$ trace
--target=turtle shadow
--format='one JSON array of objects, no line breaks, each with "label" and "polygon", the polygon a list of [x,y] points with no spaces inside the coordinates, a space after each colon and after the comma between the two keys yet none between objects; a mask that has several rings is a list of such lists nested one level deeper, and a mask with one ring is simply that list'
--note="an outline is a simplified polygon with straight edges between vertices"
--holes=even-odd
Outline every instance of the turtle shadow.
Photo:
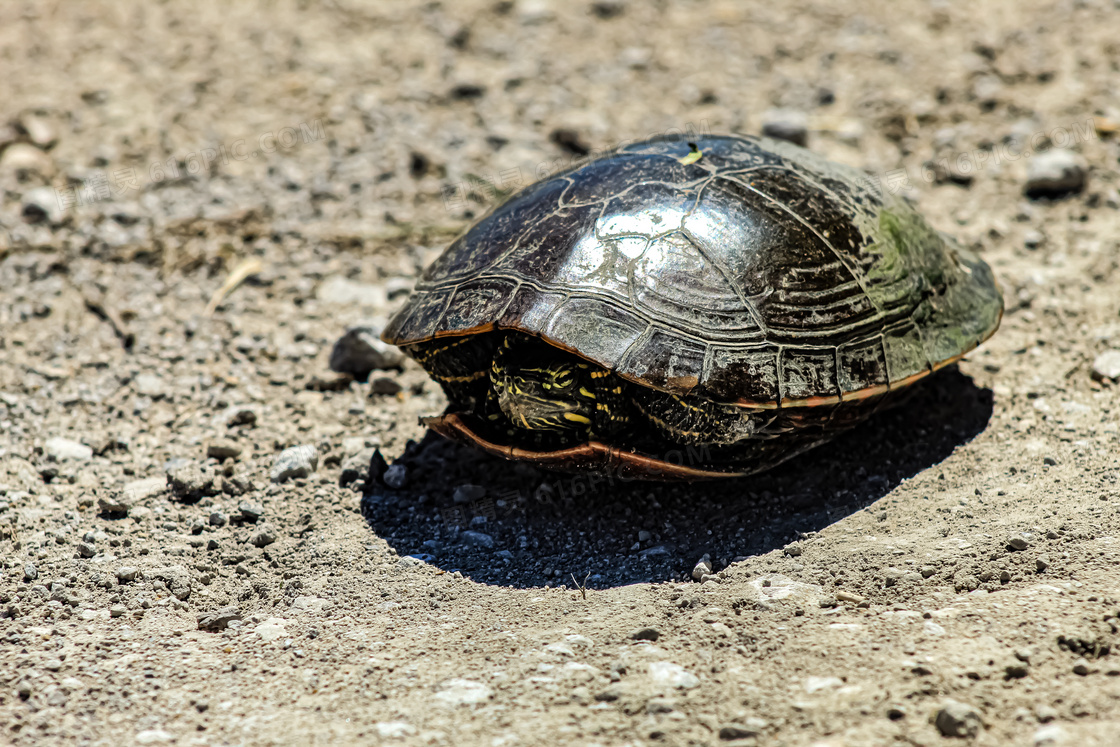
[{"label": "turtle shadow", "polygon": [[761,475],[718,482],[687,484],[628,481],[616,477],[545,472],[523,463],[507,462],[429,434],[397,459],[386,481],[367,488],[361,506],[369,525],[398,553],[450,572],[457,571],[480,583],[523,588],[579,583],[595,588],[686,579],[700,556],[709,554],[717,571],[738,557],[766,553],[873,504],[904,480],[936,465],[984,430],[993,412],[993,395],[953,367],[926,381],[903,405],[883,412],[834,440]]}]

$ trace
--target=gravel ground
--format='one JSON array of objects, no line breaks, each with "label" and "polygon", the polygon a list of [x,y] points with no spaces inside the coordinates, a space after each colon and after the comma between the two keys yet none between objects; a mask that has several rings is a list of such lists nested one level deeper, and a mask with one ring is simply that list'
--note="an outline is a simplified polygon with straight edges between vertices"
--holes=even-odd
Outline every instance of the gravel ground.
[{"label": "gravel ground", "polygon": [[[1120,257],[1118,5],[1100,0],[1069,2],[578,2],[90,2],[0,3],[0,503],[0,743],[27,744],[774,745],[1120,745],[1120,388]],[[763,131],[798,141],[908,194],[935,225],[978,250],[996,270],[1008,302],[1002,330],[986,345],[841,441],[758,478],[689,487],[564,476],[493,460],[424,433],[417,416],[441,411],[443,396],[416,366],[369,340],[405,298],[418,272],[492,202],[593,152],[654,134]]]}]

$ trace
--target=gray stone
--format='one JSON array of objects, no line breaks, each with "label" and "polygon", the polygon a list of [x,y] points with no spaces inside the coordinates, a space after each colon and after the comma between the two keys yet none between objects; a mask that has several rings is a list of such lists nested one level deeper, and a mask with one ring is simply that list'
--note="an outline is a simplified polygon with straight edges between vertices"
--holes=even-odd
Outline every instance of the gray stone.
[{"label": "gray stone", "polygon": [[371,393],[377,395],[394,396],[404,390],[402,385],[393,378],[385,376],[380,376],[373,380],[371,386]]},{"label": "gray stone", "polygon": [[694,675],[675,663],[663,661],[649,663],[649,675],[654,685],[662,688],[681,689],[691,689],[700,686],[700,680]]},{"label": "gray stone", "polygon": [[207,457],[219,460],[232,459],[238,458],[242,452],[242,448],[237,442],[227,438],[215,438],[208,443],[206,452]]},{"label": "gray stone", "polygon": [[486,490],[483,486],[469,484],[457,486],[453,494],[453,502],[457,504],[468,503],[483,498],[486,494]]},{"label": "gray stone", "polygon": [[123,584],[132,582],[137,578],[138,570],[135,566],[122,566],[117,569],[116,574],[119,582]]},{"label": "gray stone", "polygon": [[1091,673],[1091,669],[1088,660],[1082,657],[1076,660],[1072,668],[1072,671],[1079,676],[1086,676]]},{"label": "gray stone", "polygon": [[175,497],[181,500],[197,500],[205,496],[212,496],[219,492],[216,482],[216,476],[212,470],[203,468],[192,461],[175,466],[167,472],[167,483]]},{"label": "gray stone", "polygon": [[761,733],[761,729],[750,725],[744,724],[733,723],[723,725],[719,730],[719,737],[721,740],[730,741],[756,737]]},{"label": "gray stone", "polygon": [[109,609],[111,619],[112,618],[118,618],[124,616],[127,612],[127,608],[122,604],[113,604]]},{"label": "gray stone", "polygon": [[263,524],[252,537],[251,541],[254,546],[261,548],[268,546],[276,541],[277,535],[274,529],[267,524]]},{"label": "gray stone", "polygon": [[253,483],[246,475],[234,475],[229,477],[224,478],[222,488],[224,493],[233,497],[240,496],[255,489]]},{"label": "gray stone", "polygon": [[[0,159],[0,171],[15,171],[33,172],[48,177],[54,174],[55,168],[51,157],[41,149],[26,143],[14,143],[5,148]],[[51,192],[51,200],[54,204],[56,212],[61,210],[58,204],[58,196],[48,188],[38,188],[45,189]],[[47,198],[40,194],[34,194],[34,200],[46,202]],[[25,200],[29,197],[39,190],[29,190],[25,196]]]},{"label": "gray stone", "polygon": [[[58,201],[58,194],[51,187],[39,187],[27,191],[23,195],[20,203],[22,216],[28,223],[39,223],[45,221],[56,225],[62,222],[64,215],[64,211]],[[11,151],[22,146],[22,144],[17,144],[4,151],[4,158],[0,158],[0,171],[4,170],[3,162]]]},{"label": "gray stone", "polygon": [[980,713],[972,706],[953,700],[946,700],[936,714],[935,719],[935,725],[943,736],[973,738],[977,736],[984,726]]},{"label": "gray stone", "polygon": [[1039,722],[1044,724],[1055,720],[1060,716],[1057,710],[1051,706],[1045,704],[1041,704],[1035,708],[1035,717]]},{"label": "gray stone", "polygon": [[314,445],[303,444],[287,448],[277,455],[274,461],[270,476],[271,481],[278,484],[291,480],[310,476],[317,469],[319,457],[318,451]]},{"label": "gray stone", "polygon": [[1036,571],[1039,573],[1043,573],[1049,568],[1050,564],[1049,557],[1045,554],[1041,554],[1036,559]]},{"label": "gray stone", "polygon": [[129,518],[132,518],[137,524],[148,520],[152,517],[153,513],[151,509],[143,506],[135,506],[129,509],[128,514]]},{"label": "gray stone", "polygon": [[1028,249],[1035,250],[1045,242],[1045,236],[1040,232],[1036,230],[1028,230],[1024,235],[1024,246]]},{"label": "gray stone", "polygon": [[463,543],[471,546],[492,549],[494,546],[494,541],[491,535],[480,532],[472,531],[468,530],[461,533],[460,538]]},{"label": "gray stone", "polygon": [[163,581],[175,597],[180,600],[186,600],[190,596],[192,587],[190,575],[186,567],[179,565],[173,565],[159,568],[146,572],[146,576],[151,579]]},{"label": "gray stone", "polygon": [[212,511],[208,518],[208,522],[211,526],[222,527],[228,523],[228,517],[222,511]]},{"label": "gray stone", "polygon": [[1024,192],[1031,197],[1056,197],[1084,190],[1087,179],[1088,167],[1085,159],[1073,151],[1055,148],[1036,155],[1028,161],[1027,178]]},{"label": "gray stone", "polygon": [[769,137],[790,142],[803,147],[808,144],[808,119],[805,113],[799,111],[783,109],[774,109],[766,112],[763,117],[762,134]]},{"label": "gray stone", "polygon": [[155,399],[166,396],[167,390],[163,380],[160,376],[148,373],[145,373],[135,376],[132,383],[133,387],[137,394]]},{"label": "gray stone", "polygon": [[705,554],[695,565],[691,572],[692,578],[697,581],[701,581],[703,577],[712,574],[712,568],[711,561],[709,555]]},{"label": "gray stone", "polygon": [[44,445],[44,452],[50,460],[59,462],[68,460],[79,461],[85,461],[91,459],[94,451],[88,446],[66,438],[56,437],[48,440]]},{"label": "gray stone", "polygon": [[1033,747],[1054,747],[1071,743],[1069,732],[1059,724],[1049,724],[1036,730],[1032,738]]},{"label": "gray stone", "polygon": [[48,149],[57,143],[58,139],[57,131],[50,121],[40,115],[26,114],[20,118],[19,124],[28,137],[32,144],[41,149]]},{"label": "gray stone", "polygon": [[661,634],[657,629],[650,627],[644,627],[634,631],[630,634],[629,638],[633,640],[648,641],[652,642],[658,640]]},{"label": "gray stone", "polygon": [[333,347],[329,361],[329,368],[340,373],[348,373],[361,380],[365,380],[373,370],[399,369],[403,363],[404,356],[397,347],[389,345],[380,340],[380,329],[369,325],[362,325],[349,328]]},{"label": "gray stone", "polygon": [[395,463],[389,466],[382,477],[382,479],[388,487],[395,489],[400,489],[404,487],[407,481],[407,469],[404,464]]},{"label": "gray stone", "polygon": [[132,506],[132,502],[124,491],[117,493],[112,493],[108,495],[98,497],[98,506],[100,511],[111,514],[118,513],[127,513]]},{"label": "gray stone", "polygon": [[345,486],[360,481],[365,482],[369,481],[370,465],[376,449],[371,447],[363,448],[347,457],[343,462],[340,477],[340,485]]},{"label": "gray stone", "polygon": [[39,575],[38,571],[34,563],[28,562],[24,564],[24,573],[23,578],[24,582],[30,582],[38,579]]},{"label": "gray stone", "polygon": [[255,425],[258,419],[256,408],[246,405],[230,405],[224,412],[220,418],[221,422],[227,427],[242,426],[240,425],[251,426]]},{"label": "gray stone", "polygon": [[1120,350],[1108,350],[1098,355],[1095,359],[1092,365],[1092,374],[1093,378],[1102,381],[1116,381],[1120,380]]},{"label": "gray stone", "polygon": [[264,513],[264,508],[258,504],[254,504],[248,501],[242,501],[238,506],[238,511],[245,520],[252,522],[257,521]]},{"label": "gray stone", "polygon": [[216,631],[226,629],[231,621],[242,619],[239,609],[235,606],[227,606],[217,610],[201,613],[197,617],[198,628],[201,630]]},{"label": "gray stone", "polygon": [[1007,546],[1009,550],[1018,551],[1022,551],[1028,549],[1031,544],[1031,540],[1030,536],[1024,533],[1019,533],[1010,537],[1007,542]]},{"label": "gray stone", "polygon": [[93,544],[88,542],[80,542],[77,548],[78,555],[83,558],[92,558],[97,554],[97,550]]}]

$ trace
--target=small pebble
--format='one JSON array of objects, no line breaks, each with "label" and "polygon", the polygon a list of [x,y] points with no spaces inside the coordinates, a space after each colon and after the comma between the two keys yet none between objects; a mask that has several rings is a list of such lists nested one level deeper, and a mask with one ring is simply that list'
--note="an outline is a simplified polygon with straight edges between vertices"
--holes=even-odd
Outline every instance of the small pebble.
[{"label": "small pebble", "polygon": [[1030,197],[1058,197],[1083,190],[1087,179],[1088,167],[1084,158],[1071,150],[1054,148],[1034,156],[1028,163],[1027,178],[1024,191]]},{"label": "small pebble", "polygon": [[122,604],[117,603],[111,606],[109,610],[111,618],[118,618],[124,616],[127,612],[127,608]]},{"label": "small pebble", "polygon": [[44,452],[51,460],[60,462],[69,460],[78,461],[85,461],[91,459],[94,451],[90,447],[75,441],[63,438],[51,438],[43,445]]},{"label": "small pebble", "polygon": [[946,700],[936,714],[935,719],[935,725],[943,736],[973,738],[977,736],[983,727],[983,723],[980,713],[972,706],[953,700]]},{"label": "small pebble", "polygon": [[[50,187],[40,187],[29,190],[23,194],[20,202],[22,218],[28,223],[35,224],[46,222],[52,224],[61,223],[64,212],[59,204],[57,192]],[[15,153],[18,149],[22,150],[25,145],[18,143],[6,149],[0,159],[0,174],[16,160]],[[20,166],[32,166],[31,171],[39,169],[21,158],[19,160],[24,161]],[[41,165],[47,165],[53,170],[48,158],[44,161],[40,161]],[[23,151],[21,155],[31,155],[35,150]]]},{"label": "small pebble", "polygon": [[711,575],[712,571],[710,555],[706,554],[695,564],[691,572],[692,578],[697,581],[701,581],[705,575]]},{"label": "small pebble", "polygon": [[30,582],[38,579],[39,575],[38,571],[34,563],[29,562],[24,564],[24,573],[23,578],[24,582]]},{"label": "small pebble", "polygon": [[228,517],[220,511],[214,511],[208,516],[208,521],[211,526],[222,527],[228,523]]},{"label": "small pebble", "polygon": [[1043,573],[1050,567],[1050,561],[1047,555],[1043,554],[1038,556],[1036,559],[1036,571],[1039,573]]},{"label": "small pebble", "polygon": [[251,541],[254,546],[261,548],[265,547],[275,542],[277,538],[276,532],[268,525],[264,523],[253,536]]},{"label": "small pebble", "polygon": [[382,376],[374,379],[371,384],[371,393],[375,395],[395,396],[403,390],[402,384],[390,377]]},{"label": "small pebble", "polygon": [[1099,381],[1116,381],[1120,380],[1120,350],[1108,350],[1096,356],[1092,365],[1092,377]]},{"label": "small pebble", "polygon": [[232,405],[225,410],[220,419],[226,427],[231,427],[243,425],[252,426],[256,424],[258,417],[256,410],[253,407],[245,405]]},{"label": "small pebble", "polygon": [[1048,723],[1057,719],[1059,715],[1056,709],[1048,705],[1040,705],[1035,708],[1035,718],[1041,723]]},{"label": "small pebble", "polygon": [[701,684],[699,679],[679,665],[671,662],[663,661],[649,663],[649,675],[654,685],[664,688],[681,689],[691,689],[697,687]]},{"label": "small pebble", "polygon": [[123,566],[117,569],[117,578],[120,583],[131,583],[136,579],[138,572],[138,568],[131,566]]},{"label": "small pebble", "polygon": [[470,484],[465,484],[457,487],[453,494],[453,502],[457,504],[468,503],[483,498],[486,494],[486,489],[482,486]]},{"label": "small pebble", "polygon": [[200,613],[197,617],[198,628],[202,630],[217,631],[226,629],[232,621],[238,621],[242,619],[239,609],[235,606],[227,606],[211,612]]},{"label": "small pebble", "polygon": [[734,723],[721,726],[718,733],[720,739],[726,741],[731,741],[751,738],[756,737],[760,734],[760,730],[749,726]]},{"label": "small pebble", "polygon": [[460,533],[460,538],[463,543],[469,545],[489,549],[494,548],[494,541],[491,535],[475,531],[467,530]]},{"label": "small pebble", "polygon": [[127,513],[132,506],[132,502],[129,495],[123,491],[119,493],[112,493],[108,495],[98,497],[98,506],[100,511],[111,514],[116,514]]},{"label": "small pebble", "polygon": [[85,558],[93,558],[97,553],[96,549],[92,543],[86,542],[80,542],[77,548],[77,551],[80,557]]},{"label": "small pebble", "polygon": [[808,118],[803,112],[784,109],[774,109],[765,113],[762,128],[762,134],[767,137],[790,142],[803,147],[807,146],[808,140]]},{"label": "small pebble", "polygon": [[215,495],[218,491],[216,484],[216,476],[212,470],[203,468],[192,461],[172,467],[167,473],[167,483],[171,490],[173,495],[181,500],[194,501],[206,496]]},{"label": "small pebble", "polygon": [[1024,534],[1017,534],[1010,537],[1007,542],[1007,549],[1015,551],[1022,551],[1028,549],[1031,544],[1029,537]]},{"label": "small pebble", "polygon": [[400,368],[405,358],[398,348],[381,341],[379,328],[369,325],[350,327],[335,344],[330,355],[329,366],[331,370],[341,373],[348,373],[361,381],[367,379],[371,371]]},{"label": "small pebble", "polygon": [[227,438],[216,438],[209,442],[207,446],[207,457],[219,460],[232,459],[238,458],[242,452],[242,448],[237,442]]},{"label": "small pebble", "polygon": [[134,377],[132,382],[133,387],[137,394],[148,397],[152,399],[158,399],[166,395],[167,391],[163,380],[160,376],[148,373],[143,373]]},{"label": "small pebble", "polygon": [[278,484],[291,480],[310,476],[317,469],[319,458],[318,451],[314,445],[303,444],[291,447],[284,450],[275,458],[270,475],[271,482]]},{"label": "small pebble", "polygon": [[658,640],[662,634],[657,629],[650,627],[643,627],[632,632],[629,637],[630,639],[640,641],[648,641],[652,642]]},{"label": "small pebble", "polygon": [[343,462],[339,481],[339,485],[346,486],[356,482],[367,482],[369,479],[371,462],[376,449],[372,447],[363,448],[347,457]]},{"label": "small pebble", "polygon": [[246,501],[242,501],[238,506],[238,510],[243,519],[247,521],[254,522],[261,518],[264,514],[265,510],[262,506]]},{"label": "small pebble", "polygon": [[404,487],[407,481],[407,469],[404,464],[395,463],[389,466],[382,477],[382,479],[387,486],[393,489],[400,489]]},{"label": "small pebble", "polygon": [[1089,662],[1083,657],[1076,660],[1072,668],[1073,672],[1078,675],[1083,676],[1089,675],[1091,671]]}]

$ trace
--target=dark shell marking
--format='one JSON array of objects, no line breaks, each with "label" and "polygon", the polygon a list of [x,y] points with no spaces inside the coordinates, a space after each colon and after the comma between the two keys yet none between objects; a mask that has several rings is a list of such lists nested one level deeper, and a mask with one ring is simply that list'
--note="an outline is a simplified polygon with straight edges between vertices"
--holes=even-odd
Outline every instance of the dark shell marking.
[{"label": "dark shell marking", "polygon": [[696,142],[704,157],[686,166],[678,161],[690,151],[687,143],[666,141],[637,144],[531,187],[492,212],[458,240],[426,271],[408,305],[390,323],[384,339],[398,345],[501,328],[537,335],[630,380],[657,389],[765,408],[813,405],[874,395],[909,383],[967,352],[995,332],[1003,304],[989,267],[975,255],[932,229],[904,200],[878,192],[860,171],[829,162],[797,146],[758,138],[712,137]]}]

